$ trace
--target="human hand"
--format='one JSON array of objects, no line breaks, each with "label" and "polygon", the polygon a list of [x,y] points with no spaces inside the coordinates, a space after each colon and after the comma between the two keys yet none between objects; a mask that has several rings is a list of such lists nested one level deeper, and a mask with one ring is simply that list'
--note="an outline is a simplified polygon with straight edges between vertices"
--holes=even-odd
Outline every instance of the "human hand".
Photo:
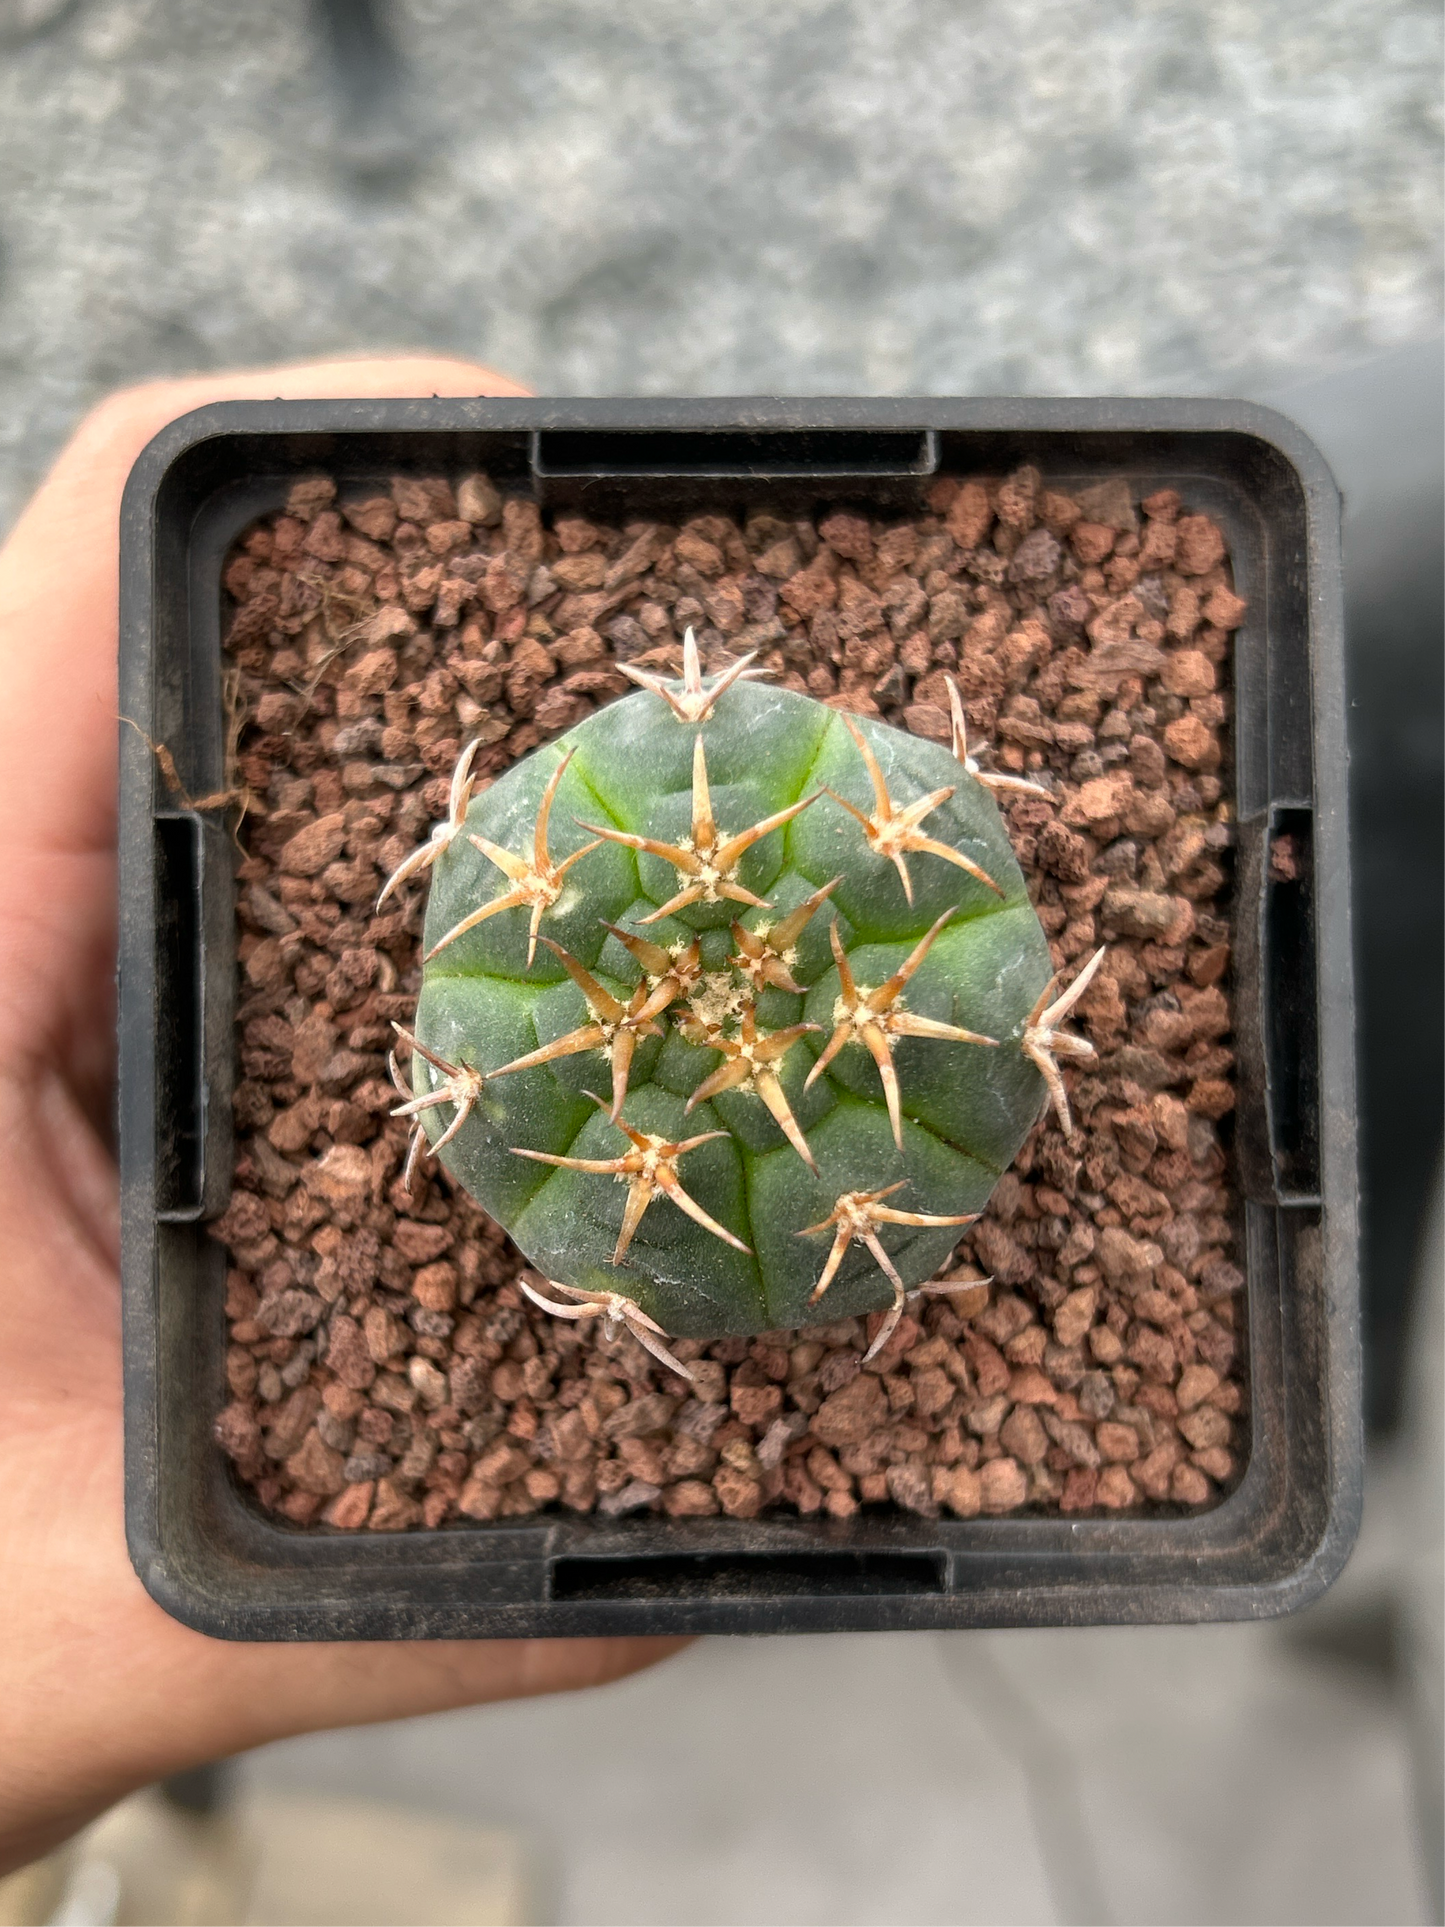
[{"label": "human hand", "polygon": [[276,1645],[215,1642],[171,1620],[146,1594],[129,1563],[123,1532],[117,1176],[113,1156],[118,514],[124,481],[137,454],[169,420],[214,400],[281,397],[520,394],[526,391],[478,365],[449,359],[395,358],[324,363],[152,384],[112,397],[82,424],[0,553],[0,1227],[0,1552],[5,1582],[0,1642],[0,1872],[36,1857],[137,1785],[290,1734],[604,1682],[656,1661],[683,1642],[655,1639]]}]

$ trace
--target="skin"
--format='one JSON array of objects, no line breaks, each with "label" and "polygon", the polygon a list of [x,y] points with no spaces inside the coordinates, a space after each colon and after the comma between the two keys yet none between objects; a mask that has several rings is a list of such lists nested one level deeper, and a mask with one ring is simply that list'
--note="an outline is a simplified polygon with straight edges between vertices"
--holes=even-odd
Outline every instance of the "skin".
[{"label": "skin", "polygon": [[287,397],[521,394],[526,390],[478,365],[446,358],[403,357],[321,363],[156,383],[111,397],[82,424],[0,552],[0,1226],[0,1537],[4,1606],[0,1653],[0,1873],[38,1857],[129,1791],[171,1773],[293,1734],[603,1683],[655,1662],[685,1642],[644,1639],[283,1645],[219,1643],[176,1624],[144,1592],[130,1565],[123,1538],[117,1179],[113,1151],[118,511],[125,477],[144,445],[170,420],[214,400]]}]

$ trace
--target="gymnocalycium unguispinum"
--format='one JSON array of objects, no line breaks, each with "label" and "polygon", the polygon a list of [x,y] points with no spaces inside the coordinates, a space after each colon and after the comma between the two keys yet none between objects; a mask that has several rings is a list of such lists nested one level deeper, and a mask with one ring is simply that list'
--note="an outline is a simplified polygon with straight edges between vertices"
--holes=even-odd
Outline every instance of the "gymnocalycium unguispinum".
[{"label": "gymnocalycium unguispinum", "polygon": [[430,869],[420,1004],[392,1070],[414,1128],[406,1176],[431,1152],[511,1235],[548,1287],[523,1286],[553,1314],[622,1326],[685,1378],[665,1339],[754,1334],[882,1310],[870,1357],[885,1344],[910,1293],[927,1287],[1049,1100],[1072,1130],[1058,1056],[1091,1057],[1090,1045],[1058,1027],[1098,967],[1100,950],[1063,994],[991,790],[1038,790],[1024,779],[982,772],[969,754],[956,689],[952,749],[760,683],[747,657],[706,681],[689,631],[680,682],[621,665],[643,688],[593,714],[474,794],[470,745],[453,775],[448,818],[388,882],[383,896]]}]

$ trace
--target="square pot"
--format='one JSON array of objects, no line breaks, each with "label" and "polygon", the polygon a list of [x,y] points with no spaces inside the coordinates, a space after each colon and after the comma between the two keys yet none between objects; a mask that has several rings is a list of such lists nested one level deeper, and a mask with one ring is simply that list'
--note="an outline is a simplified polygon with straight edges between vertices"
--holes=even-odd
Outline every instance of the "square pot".
[{"label": "square pot", "polygon": [[[1362,1461],[1356,1250],[1356,1153],[1338,492],[1320,455],[1296,428],[1262,408],[1209,401],[507,401],[477,400],[232,403],[205,408],[167,427],[136,463],[122,509],[121,712],[171,749],[190,795],[224,783],[220,570],[233,539],[319,466],[348,482],[481,468],[545,508],[670,516],[703,505],[851,500],[874,510],[915,511],[936,473],[1004,472],[1030,461],[1057,487],[1122,475],[1140,492],[1174,485],[1223,528],[1251,614],[1235,640],[1235,1019],[1239,1055],[1235,1182],[1242,1197],[1252,1435],[1244,1478],[1216,1508],[1193,1516],[798,1519],[534,1517],[526,1521],[390,1535],[293,1528],[264,1516],[244,1497],[210,1431],[223,1396],[225,1253],[204,1232],[230,1196],[235,950],[233,851],[224,827],[171,801],[142,739],[120,730],[120,1094],[128,1537],[135,1566],[151,1594],[180,1620],[216,1636],[264,1640],[793,1631],[1207,1620],[1278,1615],[1313,1600],[1343,1567],[1358,1526]],[[1271,839],[1285,833],[1305,862],[1271,866]]]}]

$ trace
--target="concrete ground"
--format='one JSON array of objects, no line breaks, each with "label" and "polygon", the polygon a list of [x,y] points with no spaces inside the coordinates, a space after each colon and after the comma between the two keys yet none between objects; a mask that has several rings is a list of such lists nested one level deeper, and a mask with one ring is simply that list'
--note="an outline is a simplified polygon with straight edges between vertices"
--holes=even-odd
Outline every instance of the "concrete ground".
[{"label": "concrete ground", "polygon": [[[950,1923],[1397,1923],[1441,1920],[1440,1730],[1442,1231],[1439,1187],[1424,1244],[1402,1433],[1369,1460],[1362,1537],[1334,1591],[1297,1618],[1272,1624],[705,1641],[662,1668],[590,1695],[479,1710],[278,1744],[242,1763],[242,1799],[349,1795],[508,1832],[529,1877],[524,1918],[569,1923]],[[415,1895],[417,1922],[452,1918],[427,1908],[424,1889]]]},{"label": "concrete ground", "polygon": [[271,1795],[321,1788],[512,1828],[531,1849],[534,1917],[562,1923],[1174,1923],[1417,1923],[1434,1918],[1414,1806],[1410,1735],[1395,1677],[1370,1647],[1409,1503],[1398,1471],[1372,1484],[1367,1542],[1336,1595],[1292,1624],[709,1641],[652,1673],[584,1697],[494,1708],[279,1744],[245,1763],[244,1785]]},{"label": "concrete ground", "polygon": [[[54,1864],[0,1883],[0,1923],[104,1927],[513,1927],[532,1922],[717,1927],[749,1923],[1273,1923],[1410,1924],[1439,1920],[1439,1396],[1424,1372],[1412,1400],[1412,1448],[1375,1458],[1359,1551],[1333,1594],[1285,1624],[706,1641],[655,1671],[594,1693],[458,1713],[277,1744],[238,1764],[229,1801],[209,1815],[183,1811],[149,1792],[121,1804]],[[1439,1292],[1423,1340],[1439,1354]]]},{"label": "concrete ground", "polygon": [[[1353,560],[1380,661],[1399,665],[1373,751],[1387,792],[1439,744],[1409,747],[1431,615],[1405,624],[1369,587],[1439,534],[1440,16],[1435,0],[979,0],[964,9],[943,0],[737,0],[720,10],[662,0],[403,0],[0,0],[0,531],[7,526],[80,412],[114,385],[161,373],[416,344],[482,357],[551,393],[1248,393],[1278,398],[1319,437],[1346,484]],[[412,1880],[409,1917],[591,1921],[1423,1921],[1439,1917],[1439,1538],[1438,1379],[1415,1401],[1435,1426],[1372,1464],[1363,1549],[1331,1598],[1289,1626],[714,1642],[605,1693],[290,1742],[244,1764],[239,1823],[271,1833],[278,1797],[305,1820],[290,1860],[280,1844],[246,1904],[254,1921],[402,1919],[394,1888],[356,1898],[358,1840],[373,1835]],[[125,1920],[121,1891],[93,1853],[54,1919]],[[110,1853],[135,1852],[161,1822],[146,1806],[116,1820]],[[1426,954],[1417,935],[1394,933],[1393,954]]]},{"label": "concrete ground", "polygon": [[254,1787],[213,1813],[189,1813],[152,1788],[121,1802],[67,1848],[38,1865],[0,1880],[0,1927],[257,1927],[506,1927],[535,1920],[539,1887],[530,1844],[518,1830],[376,1801],[283,1786],[272,1793]]},{"label": "concrete ground", "polygon": [[1440,306],[1439,11],[1433,0],[972,0],[734,0],[718,9],[690,0],[247,0],[0,0],[0,527],[7,523],[76,414],[108,388],[139,376],[348,349],[424,344],[482,357],[551,393],[1227,392],[1374,355],[1437,331]]}]

